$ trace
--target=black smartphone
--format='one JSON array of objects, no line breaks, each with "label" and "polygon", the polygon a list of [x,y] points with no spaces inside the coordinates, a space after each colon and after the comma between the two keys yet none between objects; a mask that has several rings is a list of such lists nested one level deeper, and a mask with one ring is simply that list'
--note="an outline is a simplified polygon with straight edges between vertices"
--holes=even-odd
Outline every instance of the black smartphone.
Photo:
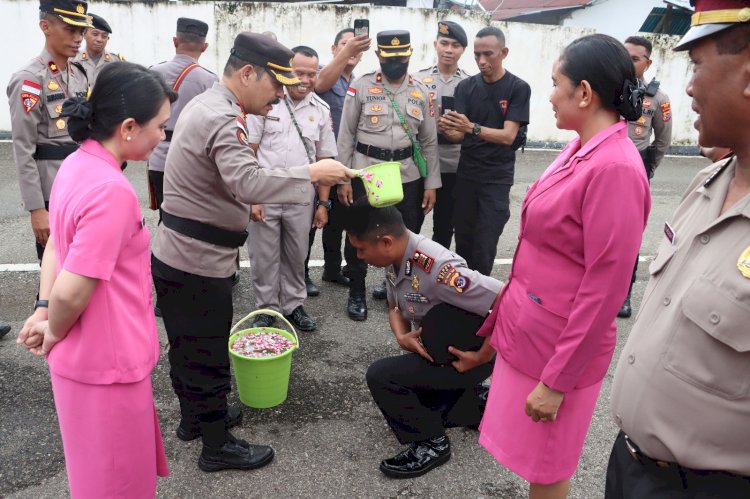
[{"label": "black smartphone", "polygon": [[455,111],[455,98],[452,96],[441,96],[441,106],[442,114],[446,114],[449,111]]},{"label": "black smartphone", "polygon": [[355,36],[366,35],[364,36],[369,36],[369,19],[354,19],[354,32]]}]

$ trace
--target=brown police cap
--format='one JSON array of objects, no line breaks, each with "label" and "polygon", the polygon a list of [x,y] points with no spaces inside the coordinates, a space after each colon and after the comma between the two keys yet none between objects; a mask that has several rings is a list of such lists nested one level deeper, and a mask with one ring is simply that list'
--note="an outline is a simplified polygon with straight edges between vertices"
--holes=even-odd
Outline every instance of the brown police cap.
[{"label": "brown police cap", "polygon": [[294,55],[288,48],[267,36],[259,33],[243,32],[235,38],[231,54],[236,57],[246,62],[260,66],[272,74],[279,83],[288,86],[297,85],[301,82],[295,75],[291,66],[291,61]]}]

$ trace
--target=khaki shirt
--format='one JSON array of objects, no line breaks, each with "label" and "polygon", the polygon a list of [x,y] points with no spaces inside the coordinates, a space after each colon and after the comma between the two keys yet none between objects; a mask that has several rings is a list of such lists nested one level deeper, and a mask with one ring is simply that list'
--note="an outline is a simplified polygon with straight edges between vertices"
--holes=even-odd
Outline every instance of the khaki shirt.
[{"label": "khaki shirt", "polygon": [[81,69],[69,63],[65,70],[59,70],[48,51],[44,50],[41,54],[12,75],[7,90],[10,112],[14,155],[23,204],[26,210],[31,211],[45,207],[45,201],[48,201],[53,182],[62,160],[35,160],[34,156],[37,145],[47,144],[60,145],[72,145],[76,143],[68,136],[67,119],[60,116],[64,100],[69,97],[86,96],[89,88],[87,77]]},{"label": "khaki shirt", "polygon": [[[313,92],[297,103],[286,94],[284,100],[273,106],[266,117],[256,116],[247,117],[249,143],[259,145],[257,155],[259,164],[264,168],[280,168],[284,169],[316,161],[316,157],[323,158],[331,158],[337,156],[336,140],[332,129],[330,107]],[[303,143],[285,102],[292,108],[295,118],[304,138]]]},{"label": "khaki shirt", "polygon": [[[364,155],[356,151],[356,143],[360,142],[383,149],[396,150],[410,147],[411,143],[384,89],[393,90],[385,81],[380,72],[371,72],[355,80],[347,92],[337,142],[339,154],[338,160],[351,168],[360,169],[383,161]],[[424,180],[424,189],[436,189],[441,187],[440,170],[438,159],[436,121],[430,117],[434,114],[427,89],[422,83],[407,75],[400,87],[393,91],[393,96],[415,140],[420,143],[427,166],[427,176]],[[411,157],[401,160],[401,174],[403,183],[415,181],[420,178],[420,174]]]},{"label": "khaki shirt", "polygon": [[736,159],[732,158],[706,168],[694,179],[668,224],[658,254],[649,267],[651,275],[638,316],[617,365],[611,399],[611,409],[617,423],[648,456],[696,469],[712,469],[750,475],[750,292],[750,195],[746,196],[720,216],[720,211],[736,167]]},{"label": "khaki shirt", "polygon": [[[164,199],[162,209],[171,214],[198,221],[227,230],[240,232],[246,229],[250,220],[251,205],[267,203],[308,203],[310,186],[309,166],[305,164],[283,170],[261,168],[247,140],[247,127],[243,110],[230,90],[219,82],[189,102],[180,115],[167,158],[164,180]],[[223,278],[231,276],[237,268],[236,260],[238,249],[215,245],[180,234],[160,224],[155,234],[153,253],[163,263],[180,270],[202,276]]]},{"label": "khaki shirt", "polygon": [[404,259],[398,270],[391,266],[387,267],[387,295],[389,304],[394,305],[400,310],[403,317],[411,322],[413,330],[418,328],[424,315],[434,306],[444,302],[481,316],[486,316],[490,309],[502,286],[500,281],[467,268],[465,260],[432,240],[424,236],[408,231],[409,239]]},{"label": "khaki shirt", "polygon": [[[432,102],[432,108],[436,124],[440,114],[443,96],[453,96],[456,87],[460,81],[469,77],[469,74],[458,68],[454,75],[445,76],[440,73],[437,66],[433,66],[419,71],[413,76],[426,86],[429,92],[429,97]],[[449,142],[438,132],[438,149],[440,168],[441,173],[456,173],[461,149],[461,144],[454,144]]]},{"label": "khaki shirt", "polygon": [[670,147],[672,134],[672,116],[671,105],[668,96],[659,88],[654,97],[644,96],[642,111],[642,116],[638,120],[629,122],[629,136],[640,152],[650,146],[652,130],[654,137],[654,144],[656,148],[656,162],[655,167],[657,167]]},{"label": "khaki shirt", "polygon": [[86,51],[82,51],[75,59],[75,61],[83,66],[85,70],[91,86],[93,86],[98,75],[105,65],[115,62],[125,61],[125,58],[121,55],[114,53],[106,51],[95,61]]},{"label": "khaki shirt", "polygon": [[[216,75],[202,66],[189,72],[183,80],[178,90],[178,99],[171,104],[170,117],[166,125],[167,130],[173,131],[181,112],[191,100],[213,86],[219,80]],[[173,88],[176,80],[185,68],[191,64],[197,64],[198,60],[183,54],[178,54],[171,60],[154,65],[150,69],[161,75],[167,83]],[[161,141],[154,150],[148,161],[148,170],[164,171],[167,154],[170,145],[170,141]]]}]

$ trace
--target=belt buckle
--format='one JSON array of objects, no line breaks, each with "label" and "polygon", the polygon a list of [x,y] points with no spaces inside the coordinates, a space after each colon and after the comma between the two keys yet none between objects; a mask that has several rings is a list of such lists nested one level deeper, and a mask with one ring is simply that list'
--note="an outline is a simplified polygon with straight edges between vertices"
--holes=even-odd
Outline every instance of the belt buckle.
[{"label": "belt buckle", "polygon": [[633,459],[639,462],[642,462],[639,452],[634,443],[630,439],[627,435],[624,435],[624,441],[627,449]]}]

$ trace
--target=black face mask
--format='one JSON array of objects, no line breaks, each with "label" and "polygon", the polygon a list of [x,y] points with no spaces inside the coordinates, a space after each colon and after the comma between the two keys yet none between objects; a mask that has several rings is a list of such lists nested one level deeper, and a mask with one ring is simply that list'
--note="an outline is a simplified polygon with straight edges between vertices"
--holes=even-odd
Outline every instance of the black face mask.
[{"label": "black face mask", "polygon": [[385,62],[381,62],[380,66],[383,73],[389,80],[397,80],[401,78],[406,74],[408,67],[408,62],[390,61]]}]

